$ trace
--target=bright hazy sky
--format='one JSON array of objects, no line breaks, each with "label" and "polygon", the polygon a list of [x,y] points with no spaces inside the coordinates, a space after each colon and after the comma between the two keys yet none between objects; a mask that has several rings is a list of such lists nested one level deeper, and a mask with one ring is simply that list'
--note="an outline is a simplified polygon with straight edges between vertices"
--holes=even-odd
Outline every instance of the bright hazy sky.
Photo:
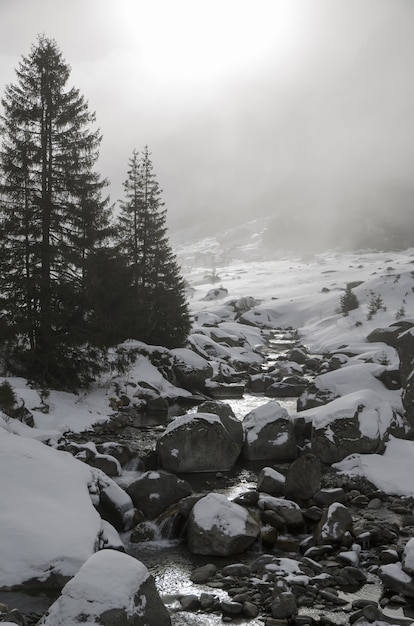
[{"label": "bright hazy sky", "polygon": [[22,55],[27,55],[40,32],[56,40],[72,71],[70,80],[89,102],[103,136],[99,169],[111,182],[110,193],[113,201],[120,199],[131,152],[148,144],[170,218],[185,215],[189,221],[203,220],[207,216],[255,215],[285,210],[345,209],[349,196],[368,197],[386,185],[410,185],[414,178],[414,0],[0,0],[0,91],[16,78],[14,72]]}]

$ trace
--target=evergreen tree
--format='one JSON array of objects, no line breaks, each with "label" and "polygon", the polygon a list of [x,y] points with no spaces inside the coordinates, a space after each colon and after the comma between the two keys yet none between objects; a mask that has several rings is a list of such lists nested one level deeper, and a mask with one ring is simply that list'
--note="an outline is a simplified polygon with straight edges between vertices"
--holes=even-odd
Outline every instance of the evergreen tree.
[{"label": "evergreen tree", "polygon": [[3,317],[14,345],[18,344],[27,357],[29,371],[45,380],[65,377],[65,357],[75,345],[85,341],[86,298],[89,276],[87,269],[88,258],[92,251],[103,242],[109,233],[109,214],[108,201],[102,199],[102,192],[107,183],[94,170],[101,138],[99,132],[89,129],[96,116],[89,112],[87,103],[77,89],[67,87],[70,70],[55,42],[41,35],[27,57],[23,57],[16,72],[18,82],[7,86],[2,101],[4,113],[1,119],[2,148],[0,158],[2,210],[0,236],[0,289],[3,295]]},{"label": "evergreen tree", "polygon": [[129,311],[129,318],[124,325],[126,337],[139,339],[147,343],[175,347],[184,343],[190,329],[189,314],[184,291],[185,287],[177,262],[168,240],[164,204],[161,199],[161,191],[154,172],[149,149],[145,147],[141,156],[135,151],[129,161],[128,178],[124,184],[125,198],[120,204],[120,212],[118,220],[118,230],[119,246],[126,259],[130,271],[131,305]]}]

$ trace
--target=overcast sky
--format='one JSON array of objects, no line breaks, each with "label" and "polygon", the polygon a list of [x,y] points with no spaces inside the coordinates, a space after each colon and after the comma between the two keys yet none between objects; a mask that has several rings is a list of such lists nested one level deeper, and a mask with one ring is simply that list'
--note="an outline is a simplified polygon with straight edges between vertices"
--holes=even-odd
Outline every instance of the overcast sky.
[{"label": "overcast sky", "polygon": [[189,221],[202,221],[207,216],[249,216],[282,211],[345,210],[352,198],[362,202],[388,187],[411,187],[414,177],[414,0],[0,0],[0,93],[6,84],[15,81],[15,70],[22,55],[26,56],[39,33],[55,39],[72,70],[70,83],[77,87],[88,101],[103,135],[99,171],[111,181],[110,193],[113,202],[120,198],[131,151],[148,145],[171,221],[182,215]]}]

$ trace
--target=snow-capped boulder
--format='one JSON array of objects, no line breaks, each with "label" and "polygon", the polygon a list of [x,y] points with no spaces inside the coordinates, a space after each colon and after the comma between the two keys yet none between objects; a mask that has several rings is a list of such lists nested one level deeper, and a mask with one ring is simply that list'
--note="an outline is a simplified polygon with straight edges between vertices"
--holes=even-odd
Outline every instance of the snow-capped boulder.
[{"label": "snow-capped boulder", "polygon": [[177,418],[170,423],[157,441],[157,452],[160,465],[164,470],[176,473],[188,473],[214,471],[230,471],[241,452],[242,446],[238,436],[234,437],[236,425],[230,418],[223,420],[217,415],[210,413],[190,413]]},{"label": "snow-capped boulder", "polygon": [[225,288],[221,287],[217,287],[209,290],[203,299],[207,301],[211,301],[221,299],[227,296],[228,296],[228,290]]},{"label": "snow-capped boulder", "polygon": [[218,401],[205,401],[197,407],[197,413],[211,413],[216,415],[220,418],[224,425],[231,435],[235,442],[239,443],[241,447],[243,440],[243,428],[240,420],[236,418],[230,405],[226,403]]},{"label": "snow-capped boulder", "polygon": [[284,496],[285,484],[286,480],[285,476],[276,470],[270,467],[265,467],[260,470],[258,475],[257,482],[257,491],[267,493],[271,495],[280,496]]},{"label": "snow-capped boulder", "polygon": [[128,486],[126,490],[137,508],[142,512],[147,519],[154,519],[169,507],[169,506],[190,495],[192,491],[191,487],[188,482],[178,478],[175,474],[167,472],[162,471],[148,471],[144,473]]},{"label": "snow-capped boulder", "polygon": [[259,535],[260,531],[260,525],[246,508],[231,502],[223,494],[211,493],[197,501],[190,514],[187,528],[188,538],[188,546],[190,551],[195,554],[218,556],[227,556],[240,553],[248,549]]},{"label": "snow-capped boulder", "polygon": [[373,391],[367,389],[358,391],[335,400],[322,407],[310,411],[315,411],[315,416],[313,420],[311,441],[312,451],[323,463],[330,464],[339,462],[349,455],[356,453],[367,454],[382,453],[389,435],[396,426],[396,418],[391,406]]},{"label": "snow-capped boulder", "polygon": [[410,538],[405,546],[402,557],[402,564],[404,571],[410,574],[414,574],[414,538]]},{"label": "snow-capped boulder", "polygon": [[201,357],[206,359],[225,360],[230,360],[232,354],[230,348],[222,344],[215,341],[203,333],[193,333],[189,336],[188,341],[193,350]]},{"label": "snow-capped boulder", "polygon": [[0,456],[7,471],[0,473],[0,491],[5,499],[0,509],[0,587],[12,587],[24,584],[28,586],[43,584],[63,585],[95,551],[102,538],[101,518],[94,505],[98,503],[100,490],[99,477],[111,484],[116,484],[101,472],[73,458],[70,454],[53,449],[38,441],[8,433],[0,426]]},{"label": "snow-capped boulder", "polygon": [[77,448],[77,451],[71,450],[75,457],[91,466],[101,470],[109,476],[117,476],[121,475],[122,471],[121,465],[115,457],[109,454],[103,453],[99,453],[94,442],[89,442],[85,444],[70,444],[70,448]]},{"label": "snow-capped boulder", "polygon": [[240,323],[264,329],[273,329],[278,327],[279,323],[279,315],[275,310],[259,307],[255,307],[241,314],[238,320]]},{"label": "snow-capped boulder", "polygon": [[243,455],[246,460],[271,460],[275,462],[293,461],[297,455],[296,438],[294,429],[294,425],[286,409],[282,408],[278,402],[270,401],[247,414],[244,418],[242,422],[244,433]]},{"label": "snow-capped boulder", "polygon": [[73,578],[65,586],[60,597],[54,602],[40,622],[38,626],[69,626],[80,623],[87,625],[98,624],[105,626],[170,626],[171,622],[169,614],[156,589],[154,580],[143,563],[132,557],[112,550],[105,550],[95,554],[88,559]]},{"label": "snow-capped boulder", "polygon": [[210,363],[204,358],[195,353],[194,351],[188,348],[177,348],[171,351],[175,358],[173,366],[173,371],[179,385],[190,391],[197,390],[204,388],[206,380],[212,377],[213,373],[213,369]]},{"label": "snow-capped boulder", "polygon": [[347,507],[340,503],[335,502],[326,509],[321,519],[315,532],[317,542],[321,544],[329,543],[340,544],[346,532],[352,531],[353,525],[352,516]]},{"label": "snow-capped boulder", "polygon": [[131,498],[122,488],[103,472],[98,469],[93,470],[94,483],[89,486],[90,493],[94,489],[93,497],[96,499],[95,504],[99,512],[104,519],[109,521],[118,531],[128,530],[131,526],[132,521],[135,509]]}]

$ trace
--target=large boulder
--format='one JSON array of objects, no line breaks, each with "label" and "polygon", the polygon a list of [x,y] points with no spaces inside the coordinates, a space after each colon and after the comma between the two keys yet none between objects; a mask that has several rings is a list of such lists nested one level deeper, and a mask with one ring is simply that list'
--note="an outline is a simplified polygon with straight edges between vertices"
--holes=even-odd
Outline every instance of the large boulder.
[{"label": "large boulder", "polygon": [[236,442],[241,446],[243,442],[243,428],[240,420],[235,415],[230,405],[224,402],[216,401],[205,401],[197,407],[197,413],[211,413],[217,415],[231,435],[235,442]]},{"label": "large boulder", "polygon": [[147,471],[128,486],[126,490],[137,508],[142,512],[147,519],[154,519],[168,508],[168,507],[191,494],[192,490],[188,482],[180,479],[174,474],[163,471]]},{"label": "large boulder", "polygon": [[260,531],[260,525],[247,509],[230,501],[223,494],[211,493],[197,501],[191,512],[188,521],[187,533],[189,550],[195,554],[218,556],[227,556],[243,552],[249,548],[259,535]]},{"label": "large boulder", "polygon": [[213,369],[208,360],[200,356],[190,349],[186,348],[177,348],[171,351],[174,357],[173,371],[179,385],[186,389],[191,391],[203,389],[207,380],[213,376]]},{"label": "large boulder", "polygon": [[389,435],[396,426],[396,417],[391,406],[375,393],[370,390],[362,390],[337,399],[322,407],[315,409],[315,416],[313,420],[311,442],[312,453],[319,458],[322,463],[331,464],[341,461],[350,454],[358,453],[365,454],[382,453]]},{"label": "large boulder", "polygon": [[38,626],[71,626],[77,624],[111,626],[170,626],[171,622],[169,614],[156,589],[154,580],[144,565],[133,557],[111,550],[104,550],[94,554],[87,560],[74,577],[65,586],[60,597],[54,602],[40,622]]},{"label": "large boulder", "polygon": [[285,497],[298,502],[307,501],[321,488],[321,464],[318,458],[311,454],[304,454],[296,459],[289,467],[286,474],[285,493]]},{"label": "large boulder", "polygon": [[244,418],[242,422],[244,433],[243,457],[248,460],[271,460],[275,462],[293,461],[297,455],[296,438],[294,428],[294,424],[285,408],[282,408],[278,402],[270,401],[247,414]]},{"label": "large boulder", "polygon": [[[176,473],[187,473],[217,471],[230,471],[241,452],[241,442],[239,436],[233,436],[237,425],[230,418],[223,420],[217,415],[210,413],[191,413],[177,418],[170,423],[157,441],[157,452],[160,465],[164,470]],[[229,428],[223,421],[229,422]]]}]

